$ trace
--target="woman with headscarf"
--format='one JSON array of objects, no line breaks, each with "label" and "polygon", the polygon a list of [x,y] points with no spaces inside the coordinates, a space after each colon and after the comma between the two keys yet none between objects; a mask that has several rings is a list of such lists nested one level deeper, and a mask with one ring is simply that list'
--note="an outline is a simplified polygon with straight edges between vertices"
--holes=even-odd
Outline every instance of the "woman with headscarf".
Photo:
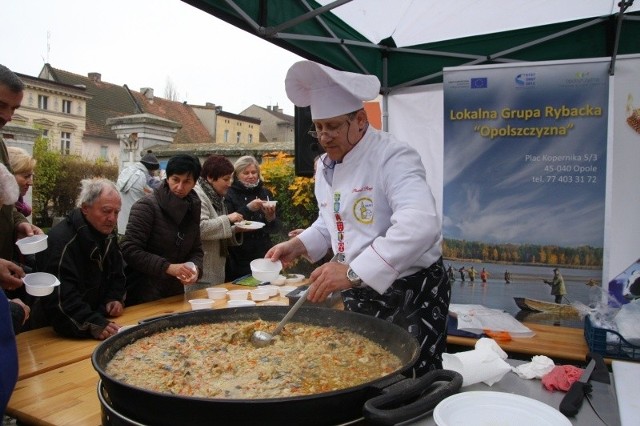
[{"label": "woman with headscarf", "polygon": [[245,234],[243,244],[235,247],[229,247],[229,256],[226,263],[226,276],[225,281],[231,281],[251,273],[250,262],[255,259],[264,257],[266,253],[273,245],[270,235],[278,232],[282,226],[276,215],[276,207],[267,205],[264,201],[273,200],[273,194],[264,186],[260,173],[260,166],[257,160],[252,156],[242,156],[234,163],[234,181],[225,198],[227,211],[240,213],[246,221],[266,223],[264,227]]},{"label": "woman with headscarf", "polygon": [[228,213],[224,203],[224,197],[232,183],[233,165],[226,157],[214,154],[208,157],[203,164],[201,175],[194,189],[201,201],[200,232],[204,254],[203,265],[203,275],[202,280],[206,284],[194,284],[191,289],[197,289],[225,282],[225,264],[228,253],[228,247],[242,244],[242,234],[237,233],[238,228],[232,225],[243,220],[243,216],[238,212]]}]

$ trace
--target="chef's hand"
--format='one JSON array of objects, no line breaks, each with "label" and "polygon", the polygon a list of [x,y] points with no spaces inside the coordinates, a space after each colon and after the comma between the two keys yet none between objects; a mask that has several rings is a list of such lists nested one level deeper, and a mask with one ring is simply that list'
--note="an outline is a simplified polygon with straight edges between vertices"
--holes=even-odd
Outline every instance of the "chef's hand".
[{"label": "chef's hand", "polygon": [[114,300],[107,303],[105,307],[106,312],[108,316],[112,317],[116,317],[122,315],[124,308],[123,304],[119,301]]},{"label": "chef's hand", "polygon": [[290,266],[294,260],[295,260],[299,257],[307,254],[305,246],[300,239],[296,237],[284,242],[278,244],[269,249],[265,256],[267,258],[273,261],[279,260],[283,263],[283,267],[286,268]]},{"label": "chef's hand", "polygon": [[3,289],[8,290],[13,290],[18,288],[23,285],[21,278],[25,276],[25,274],[22,268],[14,263],[4,259],[0,259],[0,285]]},{"label": "chef's hand", "polygon": [[321,302],[325,301],[330,294],[337,291],[345,290],[351,288],[351,284],[347,277],[348,265],[337,262],[328,262],[315,269],[310,275],[309,279],[310,285],[307,299],[315,303]]},{"label": "chef's hand", "polygon": [[288,237],[291,238],[295,237],[301,234],[301,233],[306,229],[300,228],[292,230],[288,233]]}]

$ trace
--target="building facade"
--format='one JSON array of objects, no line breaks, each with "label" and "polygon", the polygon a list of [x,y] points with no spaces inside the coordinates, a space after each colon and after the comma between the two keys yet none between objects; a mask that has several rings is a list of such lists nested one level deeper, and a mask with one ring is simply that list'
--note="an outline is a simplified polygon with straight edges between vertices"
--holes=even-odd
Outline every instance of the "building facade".
[{"label": "building facade", "polygon": [[277,106],[268,106],[264,108],[254,104],[242,111],[241,115],[250,117],[254,117],[260,120],[260,130],[263,136],[262,140],[265,142],[277,142],[294,143],[295,135],[295,121],[294,117],[283,113],[283,110]]},{"label": "building facade", "polygon": [[91,98],[84,87],[65,84],[20,74],[18,75],[25,85],[24,95],[21,107],[17,110],[12,119],[14,125],[35,129],[48,140],[50,149],[59,151],[64,155],[83,155],[83,137],[86,127],[86,111],[87,103]]}]

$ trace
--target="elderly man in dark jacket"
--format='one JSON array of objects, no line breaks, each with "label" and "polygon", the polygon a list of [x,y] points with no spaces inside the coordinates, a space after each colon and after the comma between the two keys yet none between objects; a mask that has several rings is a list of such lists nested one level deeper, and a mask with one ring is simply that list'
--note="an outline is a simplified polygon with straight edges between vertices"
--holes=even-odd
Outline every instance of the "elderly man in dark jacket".
[{"label": "elderly man in dark jacket", "polygon": [[115,231],[121,204],[120,196],[113,182],[106,179],[97,178],[83,180],[77,208],[72,211],[65,220],[53,227],[48,234],[48,249],[36,255],[39,270],[48,272],[58,277],[60,284],[51,295],[43,298],[43,306],[47,319],[59,334],[71,337],[91,337],[102,340],[116,333],[120,326],[108,319],[122,315],[126,286],[122,256]]},{"label": "elderly man in dark jacket", "polygon": [[200,234],[201,201],[193,189],[201,172],[201,166],[198,159],[190,155],[177,155],[170,158],[167,164],[165,181],[153,193],[137,201],[132,207],[124,238],[121,243],[123,255],[127,265],[127,305],[147,302],[183,293],[202,276],[203,258],[204,254]]}]

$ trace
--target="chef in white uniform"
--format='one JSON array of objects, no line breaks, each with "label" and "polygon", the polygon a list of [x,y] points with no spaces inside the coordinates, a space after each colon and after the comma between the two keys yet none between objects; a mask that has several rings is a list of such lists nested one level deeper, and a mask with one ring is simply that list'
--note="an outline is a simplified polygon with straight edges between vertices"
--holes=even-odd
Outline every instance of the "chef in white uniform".
[{"label": "chef in white uniform", "polygon": [[273,247],[265,256],[274,260],[279,259],[288,264],[300,256],[305,256],[315,262],[320,259],[332,248],[335,260],[316,268],[310,276],[309,300],[320,303],[333,292],[341,291],[345,309],[376,316],[400,325],[417,338],[421,346],[421,355],[414,368],[417,377],[441,366],[441,355],[446,345],[446,321],[450,297],[450,284],[441,259],[441,223],[419,154],[407,144],[396,139],[390,134],[375,129],[369,125],[363,102],[377,97],[381,85],[376,77],[339,71],[310,61],[300,61],[289,69],[285,84],[288,97],[296,105],[302,107],[310,106],[314,127],[309,134],[317,139],[325,152],[318,161],[315,176],[315,194],[319,207],[319,218],[298,236]]}]

